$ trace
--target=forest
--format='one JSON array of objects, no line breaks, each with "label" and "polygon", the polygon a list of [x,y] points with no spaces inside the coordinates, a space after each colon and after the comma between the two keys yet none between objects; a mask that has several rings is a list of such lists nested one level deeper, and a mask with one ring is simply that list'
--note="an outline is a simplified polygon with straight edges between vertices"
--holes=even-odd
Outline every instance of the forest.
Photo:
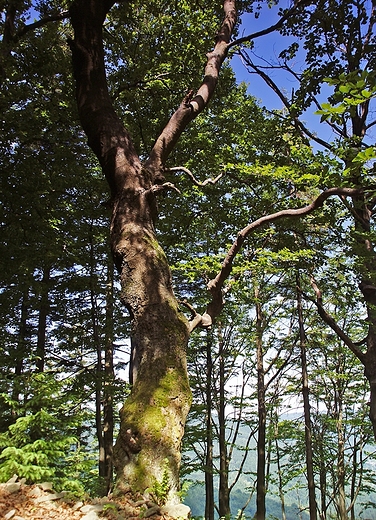
[{"label": "forest", "polygon": [[159,507],[186,503],[195,519],[260,520],[339,520],[376,519],[376,208],[376,0],[174,0],[0,0],[0,227],[0,484],[16,475],[29,484],[47,481],[77,497],[146,496]]}]

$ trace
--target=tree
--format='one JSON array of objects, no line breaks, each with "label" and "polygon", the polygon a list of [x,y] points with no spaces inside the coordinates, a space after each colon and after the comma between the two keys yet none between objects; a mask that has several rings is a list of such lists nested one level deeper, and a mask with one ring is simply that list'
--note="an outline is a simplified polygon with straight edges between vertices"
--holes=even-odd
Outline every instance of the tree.
[{"label": "tree", "polygon": [[227,46],[237,17],[233,1],[225,1],[225,20],[218,34],[215,50],[209,56],[203,85],[195,96],[189,92],[154,145],[147,159],[142,163],[135,149],[128,132],[115,112],[106,81],[102,28],[106,15],[114,2],[88,2],[79,0],[73,2],[69,10],[75,38],[70,41],[76,85],[76,95],[80,118],[91,147],[99,160],[110,187],[113,207],[111,226],[111,244],[114,257],[122,282],[122,300],[132,316],[133,324],[132,394],[121,411],[121,426],[114,452],[114,460],[117,471],[119,488],[130,485],[132,489],[144,490],[163,478],[164,472],[168,472],[171,485],[170,496],[174,495],[178,488],[181,438],[190,404],[190,394],[186,366],[186,350],[190,327],[180,310],[172,289],[171,276],[166,258],[156,239],[154,226],[156,215],[156,192],[166,189],[163,176],[165,162],[185,127],[207,104],[214,91],[220,67],[227,53]]}]

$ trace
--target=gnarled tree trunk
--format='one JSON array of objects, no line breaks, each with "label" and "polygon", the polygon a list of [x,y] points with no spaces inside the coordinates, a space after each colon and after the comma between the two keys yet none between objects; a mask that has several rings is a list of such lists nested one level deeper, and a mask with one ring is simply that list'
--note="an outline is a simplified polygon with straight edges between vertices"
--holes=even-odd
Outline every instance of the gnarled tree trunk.
[{"label": "gnarled tree trunk", "polygon": [[178,486],[178,477],[180,458],[180,445],[191,400],[186,367],[186,348],[189,335],[188,323],[179,308],[173,293],[170,272],[165,256],[157,241],[154,230],[154,221],[156,214],[155,194],[152,188],[154,179],[142,166],[127,132],[113,109],[107,88],[103,58],[102,25],[111,2],[91,2],[79,0],[73,3],[70,12],[76,38],[70,44],[72,49],[77,99],[80,117],[91,147],[98,157],[111,189],[113,202],[111,229],[111,245],[116,265],[121,276],[122,300],[130,312],[133,322],[133,341],[136,346],[133,362],[133,390],[121,412],[121,428],[114,451],[114,461],[117,472],[118,486],[143,491],[162,478],[165,471],[170,475],[171,496]]}]

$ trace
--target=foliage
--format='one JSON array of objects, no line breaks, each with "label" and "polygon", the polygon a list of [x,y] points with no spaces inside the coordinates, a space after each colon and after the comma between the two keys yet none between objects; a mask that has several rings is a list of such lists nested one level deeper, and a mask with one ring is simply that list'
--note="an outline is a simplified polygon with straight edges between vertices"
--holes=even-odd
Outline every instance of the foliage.
[{"label": "foliage", "polygon": [[[41,26],[12,40],[10,53],[3,39],[0,166],[3,173],[1,190],[0,301],[1,400],[0,475],[5,480],[15,472],[30,480],[52,479],[60,485],[94,487],[93,463],[84,430],[93,428],[94,419],[86,407],[110,387],[115,403],[127,390],[125,383],[104,376],[104,351],[108,338],[120,357],[117,372],[124,371],[128,354],[129,320],[118,304],[109,320],[107,290],[111,265],[108,259],[107,229],[109,218],[106,189],[97,164],[87,149],[74,104],[70,56],[65,37],[72,34],[68,21]],[[260,216],[282,209],[300,207],[331,186],[369,186],[373,183],[375,148],[366,144],[372,122],[356,128],[355,119],[368,111],[375,98],[375,34],[367,32],[367,2],[302,2],[280,30],[290,41],[280,55],[280,66],[288,71],[297,57],[304,59],[302,70],[292,75],[300,82],[284,110],[266,111],[244,84],[238,85],[228,61],[222,70],[220,83],[209,108],[184,133],[166,165],[166,179],[179,189],[159,199],[158,235],[171,263],[177,295],[194,303],[197,309],[204,308],[208,298],[206,284],[218,271],[231,244],[240,229]],[[336,494],[338,462],[327,468],[327,460],[337,461],[339,418],[336,397],[343,392],[345,436],[371,445],[371,433],[365,425],[366,391],[361,379],[362,369],[317,318],[311,281],[313,275],[326,296],[329,309],[353,340],[361,343],[369,326],[357,280],[372,271],[360,243],[364,239],[374,241],[374,229],[360,230],[353,206],[342,199],[330,202],[303,222],[285,220],[250,236],[225,286],[226,309],[210,332],[193,335],[188,355],[195,401],[185,442],[195,453],[183,468],[218,473],[218,452],[214,450],[213,467],[205,468],[207,397],[211,391],[212,435],[219,438],[220,363],[225,372],[223,393],[227,410],[225,444],[231,477],[252,452],[257,419],[254,306],[262,302],[264,355],[268,403],[268,491],[271,495],[304,488],[304,429],[301,417],[289,417],[281,407],[291,399],[299,400],[300,388],[295,301],[295,269],[303,272],[314,431],[316,485],[324,474],[328,489],[320,488],[320,498]],[[171,2],[155,0],[146,3],[118,2],[107,16],[104,33],[110,93],[142,159],[147,157],[156,136],[187,92],[198,86],[205,58],[203,49],[209,49],[221,15],[219,4],[202,7],[200,2]],[[325,147],[330,153],[315,150],[296,121],[311,105],[339,138]],[[242,509],[254,486],[256,461],[248,462],[238,479],[243,490],[233,487],[234,509]],[[21,30],[33,14],[30,2],[18,2],[15,30]],[[169,493],[167,470],[149,492],[161,504]],[[350,481],[357,460],[356,447],[349,443],[346,448],[346,475]],[[56,13],[62,3],[41,1],[34,8],[44,16]],[[260,14],[262,2],[241,2],[241,10]],[[363,467],[363,490],[374,485],[370,470]],[[192,183],[183,171],[167,169],[179,165],[189,170],[199,182]],[[256,298],[254,288],[262,284],[262,297]],[[209,385],[203,376],[210,367],[212,380]],[[235,436],[239,424],[247,434]],[[344,358],[344,372],[340,372],[337,363]],[[223,174],[217,183],[202,184]],[[6,33],[6,21],[2,14],[0,24]],[[367,204],[373,203],[373,193],[367,194]]]},{"label": "foliage", "polygon": [[158,505],[162,506],[166,503],[171,487],[170,488],[169,465],[168,461],[166,459],[163,472],[162,477],[160,481],[156,480],[155,481],[152,487],[147,489],[146,491],[150,496],[153,502]]},{"label": "foliage", "polygon": [[64,386],[50,375],[44,373],[30,376],[28,392],[31,392],[25,400],[23,407],[18,407],[17,412],[18,418],[5,431],[0,434],[0,444],[2,448],[0,456],[0,478],[3,483],[15,474],[29,482],[40,482],[46,480],[52,481],[57,489],[62,488],[82,493],[84,490],[82,477],[92,469],[95,463],[93,456],[89,449],[81,444],[79,440],[82,423],[90,417],[86,411],[78,412],[74,404],[64,401]]}]

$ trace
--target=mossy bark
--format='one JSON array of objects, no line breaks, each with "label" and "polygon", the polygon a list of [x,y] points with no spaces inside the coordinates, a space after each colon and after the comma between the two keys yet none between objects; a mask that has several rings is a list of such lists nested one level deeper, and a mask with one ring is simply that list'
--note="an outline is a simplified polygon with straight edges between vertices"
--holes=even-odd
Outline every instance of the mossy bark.
[{"label": "mossy bark", "polygon": [[[113,250],[121,274],[122,300],[131,313],[133,323],[131,372],[133,384],[131,395],[121,410],[121,425],[114,451],[114,462],[117,474],[117,489],[128,488],[142,492],[162,480],[164,472],[168,471],[170,479],[169,501],[173,500],[179,486],[180,448],[187,414],[191,403],[191,398],[186,365],[186,349],[189,336],[188,322],[180,310],[172,289],[171,274],[166,257],[157,240],[150,219],[154,204],[150,194],[145,189],[132,194],[133,208],[137,208],[138,217],[130,220],[124,213],[124,208],[130,208],[123,200],[114,216],[112,228]],[[139,200],[135,203],[136,196]]]}]

